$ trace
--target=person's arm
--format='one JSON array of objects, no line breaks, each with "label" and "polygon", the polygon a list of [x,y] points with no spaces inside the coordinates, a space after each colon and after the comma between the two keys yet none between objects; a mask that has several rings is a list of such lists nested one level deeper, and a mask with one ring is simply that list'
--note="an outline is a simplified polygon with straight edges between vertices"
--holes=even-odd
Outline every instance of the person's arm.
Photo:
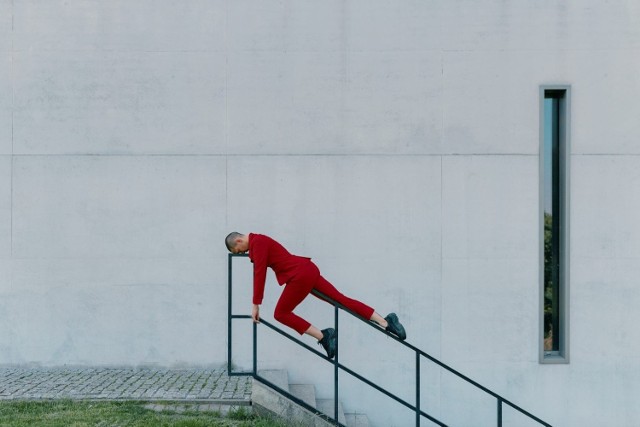
[{"label": "person's arm", "polygon": [[253,281],[253,304],[258,306],[262,303],[266,278],[268,248],[266,242],[257,239],[253,243],[250,251],[251,259],[253,263],[254,276]]}]

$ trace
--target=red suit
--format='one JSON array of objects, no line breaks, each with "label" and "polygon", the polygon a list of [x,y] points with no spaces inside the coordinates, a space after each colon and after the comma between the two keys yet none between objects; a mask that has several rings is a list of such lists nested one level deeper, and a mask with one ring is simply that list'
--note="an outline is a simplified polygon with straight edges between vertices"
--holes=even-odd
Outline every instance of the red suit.
[{"label": "red suit", "polygon": [[254,282],[253,303],[258,305],[262,303],[266,277],[266,270],[268,266],[275,272],[277,280],[280,285],[286,285],[275,308],[274,319],[292,328],[302,335],[312,325],[308,322],[292,312],[314,288],[318,291],[353,311],[365,319],[369,319],[374,312],[374,309],[356,300],[347,297],[342,294],[329,282],[321,276],[318,268],[309,258],[292,255],[279,243],[265,235],[249,233],[249,257],[254,266]]}]

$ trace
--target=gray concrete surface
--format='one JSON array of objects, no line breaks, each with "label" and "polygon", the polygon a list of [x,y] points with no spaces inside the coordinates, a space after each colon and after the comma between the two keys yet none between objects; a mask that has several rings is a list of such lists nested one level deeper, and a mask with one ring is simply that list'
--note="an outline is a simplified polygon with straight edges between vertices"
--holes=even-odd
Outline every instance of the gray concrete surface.
[{"label": "gray concrete surface", "polygon": [[[259,414],[275,416],[289,421],[296,425],[323,427],[330,427],[332,423],[319,416],[316,412],[308,410],[295,403],[287,397],[273,390],[268,386],[253,378],[252,385],[252,409]],[[318,411],[332,417],[334,413],[333,399],[317,399],[313,384],[299,385],[293,385],[289,383],[287,370],[265,370],[258,372],[262,377],[299,399],[305,402]],[[346,425],[346,418],[340,401],[338,418],[341,423]]]},{"label": "gray concrete surface", "polygon": [[[111,365],[204,366],[226,362],[226,252],[221,239],[231,230],[264,232],[282,241],[292,252],[313,257],[326,277],[348,295],[359,298],[384,313],[399,312],[411,342],[553,424],[571,427],[640,425],[639,327],[640,223],[640,120],[640,2],[587,0],[509,2],[502,0],[328,0],[324,1],[178,0],[0,0],[0,326],[0,363],[28,366]],[[538,362],[540,303],[539,278],[539,85],[571,84],[571,364],[545,367]],[[414,359],[345,320],[341,325],[341,360],[411,401]],[[494,420],[495,407],[438,370],[423,365],[422,406],[452,425]],[[329,395],[331,374],[261,331],[260,367],[289,367],[292,383],[315,383],[319,395]],[[344,380],[344,406],[370,415],[373,425],[408,425],[413,415],[378,395]],[[332,312],[316,301],[304,301],[298,312],[322,328],[332,325]],[[245,315],[250,309],[250,275],[238,273],[234,310]],[[262,315],[269,319],[280,290],[269,275]],[[247,328],[238,321],[236,345],[247,347]],[[505,424],[523,425],[513,412],[504,411]],[[244,352],[236,351],[234,363],[245,368]]]},{"label": "gray concrete surface", "polygon": [[107,400],[174,401],[208,404],[248,405],[251,397],[251,377],[236,376],[231,377],[222,369],[105,368],[77,367],[42,368],[8,367],[0,367],[0,400],[90,399]]}]

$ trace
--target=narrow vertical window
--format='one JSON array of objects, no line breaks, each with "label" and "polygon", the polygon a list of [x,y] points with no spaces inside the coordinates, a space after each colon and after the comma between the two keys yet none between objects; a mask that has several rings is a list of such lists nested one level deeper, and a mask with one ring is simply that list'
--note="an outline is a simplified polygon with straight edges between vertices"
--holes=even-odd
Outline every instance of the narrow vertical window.
[{"label": "narrow vertical window", "polygon": [[541,219],[541,280],[542,308],[541,361],[545,363],[568,363],[568,205],[568,167],[569,160],[568,139],[569,87],[542,87],[541,92],[541,170],[542,174],[541,191],[542,214]]}]

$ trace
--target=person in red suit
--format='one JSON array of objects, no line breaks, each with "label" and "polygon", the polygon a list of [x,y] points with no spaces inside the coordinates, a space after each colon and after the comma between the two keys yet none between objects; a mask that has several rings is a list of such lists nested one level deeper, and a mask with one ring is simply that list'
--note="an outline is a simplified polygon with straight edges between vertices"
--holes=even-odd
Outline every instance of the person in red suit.
[{"label": "person in red suit", "polygon": [[320,330],[304,319],[292,312],[314,289],[318,291],[364,318],[373,321],[401,340],[406,340],[406,333],[396,314],[391,312],[385,319],[372,308],[357,300],[346,297],[321,275],[317,266],[307,257],[292,255],[279,243],[268,236],[255,233],[243,234],[234,231],[224,239],[229,252],[236,254],[247,253],[253,265],[253,300],[252,317],[254,322],[260,322],[260,307],[263,299],[267,267],[272,269],[280,286],[286,285],[274,309],[274,318],[278,321],[302,334],[307,334],[316,338],[326,351],[329,358],[334,358],[336,346],[336,331],[332,328]]}]

